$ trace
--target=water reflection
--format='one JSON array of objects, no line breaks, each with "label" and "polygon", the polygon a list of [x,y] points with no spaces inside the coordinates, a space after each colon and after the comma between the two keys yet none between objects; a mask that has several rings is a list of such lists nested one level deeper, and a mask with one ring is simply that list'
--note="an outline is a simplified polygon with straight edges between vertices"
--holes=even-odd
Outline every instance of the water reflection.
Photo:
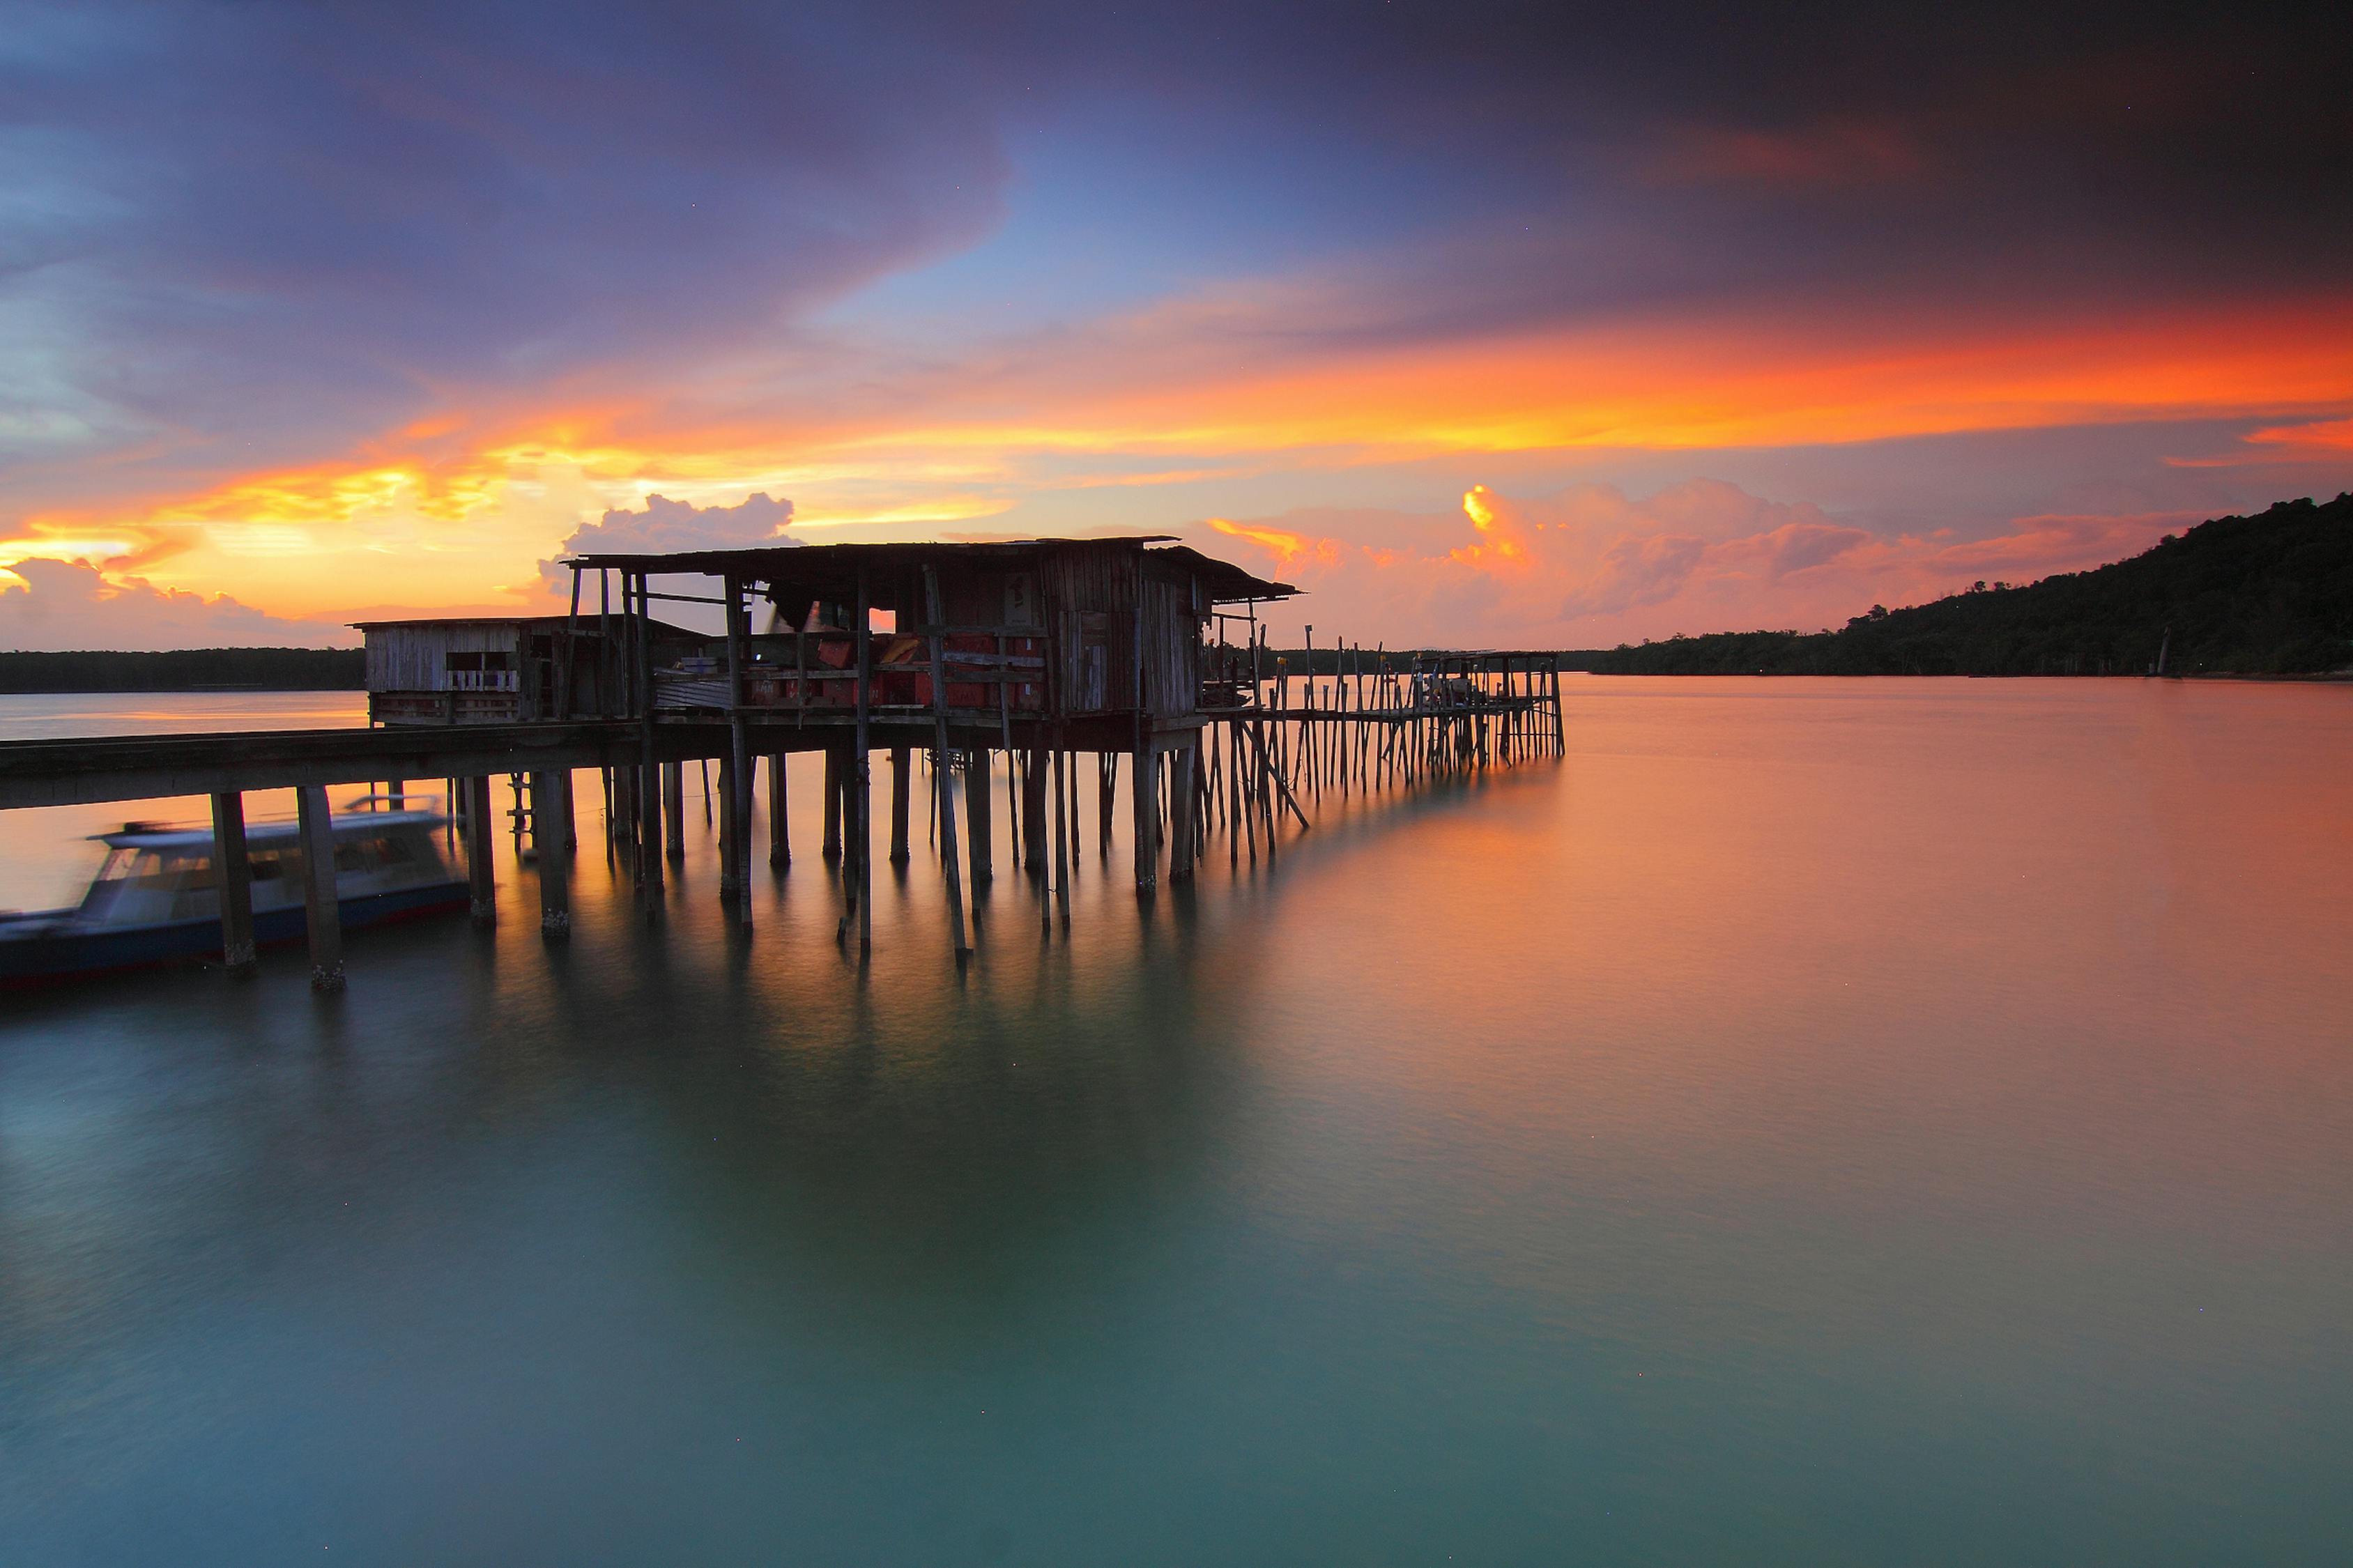
[{"label": "water reflection", "polygon": [[2353,960],[2338,935],[2353,912],[2353,693],[2099,683],[1573,682],[1569,757],[1399,796],[1324,797],[1272,868],[1213,848],[1198,885],[1140,900],[1089,821],[1069,931],[1040,932],[1039,890],[1000,868],[960,974],[930,864],[876,877],[876,952],[864,967],[833,940],[841,900],[803,820],[790,872],[757,876],[748,937],[723,919],[708,835],[695,832],[651,928],[604,855],[586,774],[572,941],[541,942],[532,869],[502,860],[497,930],[450,922],[355,937],[345,997],[313,999],[298,954],[275,954],[250,985],[189,972],[10,1001],[0,1028],[0,1533],[26,1562],[255,1559],[1163,1563],[1217,1561],[2332,1561],[2348,1532],[2353,1369],[2340,1326],[2353,1272]]}]

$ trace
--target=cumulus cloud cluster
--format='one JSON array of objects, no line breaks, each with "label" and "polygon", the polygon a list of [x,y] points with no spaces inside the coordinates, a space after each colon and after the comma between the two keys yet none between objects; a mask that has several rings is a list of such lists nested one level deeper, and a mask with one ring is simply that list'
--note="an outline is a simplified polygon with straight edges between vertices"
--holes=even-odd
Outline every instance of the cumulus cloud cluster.
[{"label": "cumulus cloud cluster", "polygon": [[275,616],[225,595],[213,597],[157,586],[139,578],[107,579],[97,568],[81,563],[30,559],[8,568],[24,584],[14,586],[0,575],[0,648],[26,651],[98,649],[144,651],[188,647],[351,646],[358,635],[337,624]]},{"label": "cumulus cloud cluster", "polygon": [[734,507],[700,507],[657,494],[648,495],[643,510],[608,509],[598,522],[582,525],[563,542],[561,553],[649,553],[793,544],[800,541],[781,537],[793,520],[794,503],[756,491]]}]

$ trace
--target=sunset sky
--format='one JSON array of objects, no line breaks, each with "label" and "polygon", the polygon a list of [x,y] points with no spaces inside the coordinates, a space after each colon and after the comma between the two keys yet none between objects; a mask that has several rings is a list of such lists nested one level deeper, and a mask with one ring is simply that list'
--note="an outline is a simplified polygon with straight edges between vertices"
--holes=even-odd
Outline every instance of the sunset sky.
[{"label": "sunset sky", "polygon": [[551,607],[549,562],[568,544],[674,545],[1129,531],[1169,532],[1314,590],[1277,627],[1401,643],[1589,647],[1686,631],[1834,625],[1864,608],[2114,560],[2198,519],[2353,488],[2353,35],[2326,9],[1975,8],[1348,5],[733,5],[0,4],[0,648],[335,641],[343,620],[408,610]]}]

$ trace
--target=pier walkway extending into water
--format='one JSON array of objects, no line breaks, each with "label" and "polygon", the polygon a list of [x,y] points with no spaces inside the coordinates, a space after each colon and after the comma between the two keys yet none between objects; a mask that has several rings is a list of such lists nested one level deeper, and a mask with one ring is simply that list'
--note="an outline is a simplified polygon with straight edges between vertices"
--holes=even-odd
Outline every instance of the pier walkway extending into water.
[{"label": "pier walkway extending into water", "polygon": [[[250,790],[296,789],[306,855],[332,859],[326,787],[445,779],[466,841],[474,918],[496,921],[491,777],[529,780],[513,821],[537,850],[543,932],[556,939],[568,931],[575,771],[601,774],[610,830],[649,919],[659,918],[666,861],[683,854],[683,767],[718,763],[722,896],[748,927],[755,780],[765,757],[771,867],[790,864],[786,757],[808,751],[825,755],[824,858],[843,883],[842,941],[871,948],[874,752],[889,756],[888,856],[909,858],[914,757],[923,758],[954,953],[970,952],[964,886],[995,875],[993,778],[1004,770],[1010,860],[1044,884],[1043,920],[1068,921],[1071,868],[1082,848],[1082,753],[1093,753],[1095,835],[1108,854],[1125,757],[1136,886],[1187,879],[1221,833],[1232,863],[1276,857],[1283,832],[1313,826],[1303,798],[1385,788],[1562,751],[1558,658],[1546,651],[1404,652],[1308,643],[1297,672],[1270,647],[1256,606],[1297,592],[1191,552],[1119,539],[979,545],[847,545],[578,560],[570,617],[370,626],[371,728],[0,742],[0,809],[204,795],[211,797],[224,962],[234,971],[253,963],[242,795]],[[314,984],[339,988],[343,972],[332,873],[304,875]],[[709,637],[653,620],[653,600],[721,605],[727,630]],[[654,587],[690,572],[719,577],[724,595],[705,599]],[[601,609],[582,613],[577,575],[606,577]],[[751,631],[754,603],[773,607],[766,633]],[[617,616],[607,573],[621,578]]]}]

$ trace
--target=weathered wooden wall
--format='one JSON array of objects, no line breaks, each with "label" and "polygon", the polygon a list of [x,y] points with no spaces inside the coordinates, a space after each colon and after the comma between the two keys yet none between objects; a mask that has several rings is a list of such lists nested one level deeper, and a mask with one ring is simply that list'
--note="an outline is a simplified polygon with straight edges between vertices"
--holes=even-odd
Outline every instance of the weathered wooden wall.
[{"label": "weathered wooden wall", "polygon": [[448,623],[373,627],[365,633],[366,686],[371,692],[452,690],[445,657],[449,653],[495,652],[507,654],[511,667],[520,668],[520,628],[512,623],[452,621]]}]

